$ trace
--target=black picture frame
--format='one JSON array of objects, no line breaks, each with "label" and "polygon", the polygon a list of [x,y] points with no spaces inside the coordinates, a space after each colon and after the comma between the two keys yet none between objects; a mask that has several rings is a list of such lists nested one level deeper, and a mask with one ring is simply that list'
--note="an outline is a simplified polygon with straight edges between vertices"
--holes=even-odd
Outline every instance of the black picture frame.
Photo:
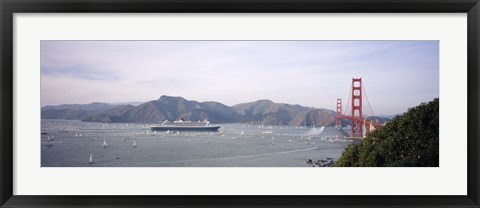
[{"label": "black picture frame", "polygon": [[[0,132],[0,207],[137,207],[322,207],[370,207],[374,206],[389,207],[479,207],[479,130],[478,125],[479,113],[479,62],[480,58],[479,51],[479,21],[480,5],[478,0],[411,0],[407,1],[395,0],[282,0],[142,0],[69,0],[0,0],[1,20],[1,50],[0,54],[1,72],[1,88],[0,93],[2,126]],[[467,13],[468,23],[468,150],[468,188],[468,194],[464,196],[306,196],[35,196],[13,195],[13,124],[14,118],[12,113],[14,108],[13,97],[13,13],[116,13],[118,12],[135,13],[154,13],[158,12],[173,13],[201,12],[226,13],[308,13],[326,12],[333,13]]]}]

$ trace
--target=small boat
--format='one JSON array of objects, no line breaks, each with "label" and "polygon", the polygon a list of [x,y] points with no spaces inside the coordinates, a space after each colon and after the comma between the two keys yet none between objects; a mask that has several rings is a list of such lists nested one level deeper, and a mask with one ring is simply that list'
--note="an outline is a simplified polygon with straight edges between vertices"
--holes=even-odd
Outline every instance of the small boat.
[{"label": "small boat", "polygon": [[242,131],[240,135],[244,135],[244,131]]},{"label": "small boat", "polygon": [[103,147],[104,149],[108,146],[105,140],[103,142]]},{"label": "small boat", "polygon": [[88,164],[93,164],[94,163],[93,159],[93,155],[91,153],[90,155]]},{"label": "small boat", "polygon": [[263,131],[260,133],[265,134],[273,134],[273,131]]},{"label": "small boat", "polygon": [[136,141],[134,140],[133,145],[134,149],[136,146]]}]

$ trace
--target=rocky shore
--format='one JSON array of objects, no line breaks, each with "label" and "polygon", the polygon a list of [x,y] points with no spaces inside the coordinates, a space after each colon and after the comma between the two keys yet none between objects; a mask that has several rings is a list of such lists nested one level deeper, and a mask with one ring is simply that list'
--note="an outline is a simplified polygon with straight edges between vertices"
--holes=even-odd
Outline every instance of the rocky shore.
[{"label": "rocky shore", "polygon": [[335,162],[334,159],[329,157],[329,158],[324,159],[320,160],[315,160],[309,159],[305,162],[309,165],[313,167],[333,167],[335,166]]}]

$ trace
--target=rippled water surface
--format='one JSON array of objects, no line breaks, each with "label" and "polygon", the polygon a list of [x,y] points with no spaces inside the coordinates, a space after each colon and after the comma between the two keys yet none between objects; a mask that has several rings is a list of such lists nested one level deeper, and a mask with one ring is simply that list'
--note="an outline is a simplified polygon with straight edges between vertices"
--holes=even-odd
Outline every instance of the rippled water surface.
[{"label": "rippled water surface", "polygon": [[[41,161],[42,167],[310,167],[306,162],[309,159],[316,160],[325,159],[329,157],[337,159],[345,147],[353,141],[345,138],[343,132],[334,128],[323,127],[269,126],[242,124],[222,124],[219,132],[152,132],[149,128],[151,124],[91,123],[72,120],[52,120],[44,119],[42,123],[42,132],[47,134],[41,134]],[[89,164],[90,155],[92,155],[93,163]]]}]

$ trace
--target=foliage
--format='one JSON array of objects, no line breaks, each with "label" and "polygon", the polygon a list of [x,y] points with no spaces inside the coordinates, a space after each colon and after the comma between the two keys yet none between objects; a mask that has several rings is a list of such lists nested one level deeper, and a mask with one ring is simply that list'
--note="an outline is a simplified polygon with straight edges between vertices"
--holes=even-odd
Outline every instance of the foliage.
[{"label": "foliage", "polygon": [[409,109],[404,115],[396,117],[382,128],[374,130],[367,135],[361,143],[349,145],[344,151],[339,159],[336,163],[336,166],[345,167],[439,167],[439,98],[434,99],[434,100]]}]

